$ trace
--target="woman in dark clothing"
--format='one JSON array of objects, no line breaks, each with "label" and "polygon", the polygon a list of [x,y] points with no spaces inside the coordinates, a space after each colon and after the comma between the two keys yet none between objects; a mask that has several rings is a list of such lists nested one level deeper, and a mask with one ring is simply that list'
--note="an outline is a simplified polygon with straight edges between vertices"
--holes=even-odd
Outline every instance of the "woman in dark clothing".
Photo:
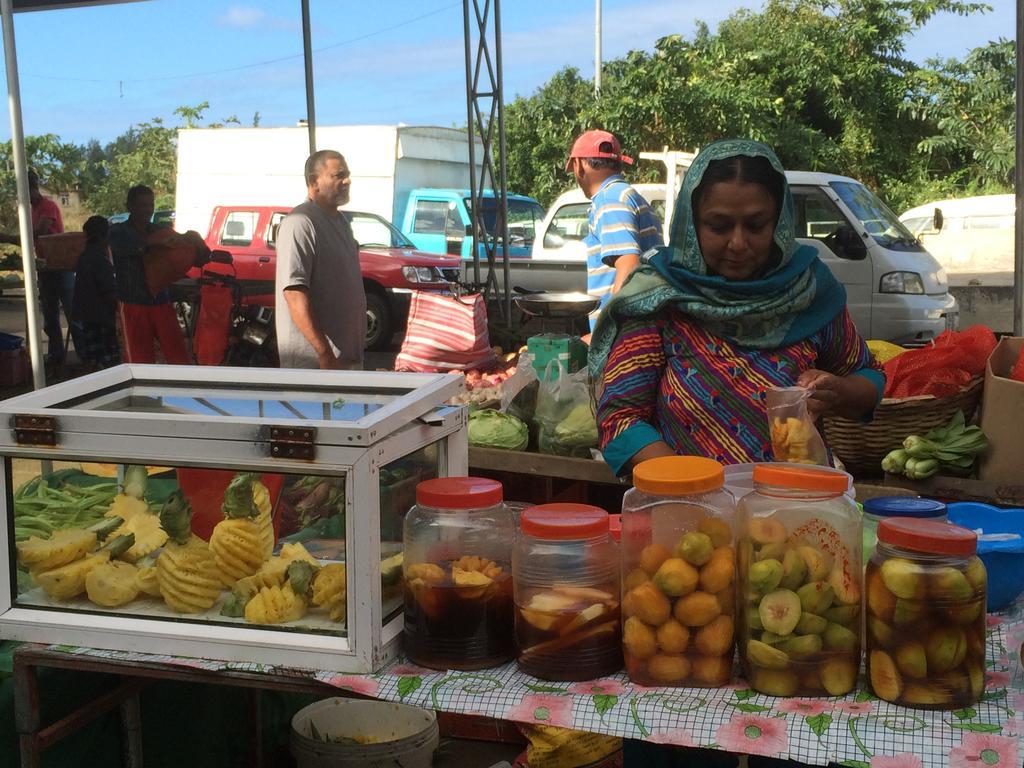
[{"label": "woman in dark clothing", "polygon": [[119,364],[121,360],[116,328],[117,292],[114,269],[110,257],[107,239],[109,224],[106,218],[92,215],[85,223],[83,229],[86,235],[86,246],[79,258],[76,272],[72,319],[81,326],[83,347],[79,355],[87,370],[97,370]]}]

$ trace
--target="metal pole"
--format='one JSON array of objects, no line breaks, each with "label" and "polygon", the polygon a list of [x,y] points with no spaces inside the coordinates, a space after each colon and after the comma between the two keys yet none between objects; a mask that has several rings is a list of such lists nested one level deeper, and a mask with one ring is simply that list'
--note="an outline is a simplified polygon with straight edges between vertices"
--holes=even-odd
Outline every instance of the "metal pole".
[{"label": "metal pole", "polygon": [[473,282],[478,286],[481,282],[479,248],[482,234],[476,225],[479,220],[478,210],[480,201],[476,189],[475,145],[476,125],[474,113],[475,91],[473,77],[470,25],[470,0],[463,0],[466,79],[468,149],[468,156],[470,172],[470,198],[473,202],[473,211],[471,217],[472,235],[473,239],[471,248],[473,268]]},{"label": "metal pole", "polygon": [[1024,0],[1016,0],[1016,77],[1015,130],[1016,145],[1015,156],[1015,195],[1016,199],[1014,285],[1014,335],[1018,337],[1024,335],[1024,39]]},{"label": "metal pole", "polygon": [[41,337],[39,323],[37,282],[30,197],[28,187],[27,166],[22,119],[21,102],[16,51],[12,0],[0,0],[0,15],[2,19],[3,40],[7,81],[12,150],[16,177],[20,239],[24,279],[29,352],[32,368],[34,389],[45,387],[45,372],[41,349]]},{"label": "metal pole", "polygon": [[512,329],[512,288],[510,275],[507,191],[507,175],[503,97],[502,38],[500,16],[500,0],[494,0],[496,92],[498,122],[500,207],[502,226],[500,234],[501,238],[504,286],[503,298],[506,327]]},{"label": "metal pole", "polygon": [[594,85],[595,95],[599,95],[601,88],[602,62],[602,0],[595,0],[596,4],[595,13],[595,70]]},{"label": "metal pole", "polygon": [[310,155],[317,151],[313,68],[311,42],[311,33],[309,0],[301,0],[304,55],[307,122],[307,126]]}]

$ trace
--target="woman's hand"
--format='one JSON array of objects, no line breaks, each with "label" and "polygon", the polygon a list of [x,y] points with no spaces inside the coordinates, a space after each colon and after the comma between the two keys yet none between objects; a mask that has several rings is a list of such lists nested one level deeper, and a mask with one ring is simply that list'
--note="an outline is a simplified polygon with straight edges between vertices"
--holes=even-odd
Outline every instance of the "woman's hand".
[{"label": "woman's hand", "polygon": [[816,369],[809,369],[799,375],[796,384],[812,391],[808,404],[808,410],[815,419],[822,414],[834,414],[848,418],[858,418],[873,408],[877,398],[877,391],[873,383],[863,376],[854,376],[840,377],[830,373]]}]

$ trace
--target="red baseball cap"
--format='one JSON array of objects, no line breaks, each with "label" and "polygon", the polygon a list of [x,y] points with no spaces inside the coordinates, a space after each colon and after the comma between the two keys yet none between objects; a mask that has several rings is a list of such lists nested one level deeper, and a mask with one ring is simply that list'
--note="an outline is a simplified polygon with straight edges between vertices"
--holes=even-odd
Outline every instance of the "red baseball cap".
[{"label": "red baseball cap", "polygon": [[621,148],[619,140],[610,132],[602,130],[590,130],[579,136],[574,143],[569,158],[564,169],[568,170],[573,158],[598,158],[615,159],[629,165],[633,165],[633,159],[623,154]]}]

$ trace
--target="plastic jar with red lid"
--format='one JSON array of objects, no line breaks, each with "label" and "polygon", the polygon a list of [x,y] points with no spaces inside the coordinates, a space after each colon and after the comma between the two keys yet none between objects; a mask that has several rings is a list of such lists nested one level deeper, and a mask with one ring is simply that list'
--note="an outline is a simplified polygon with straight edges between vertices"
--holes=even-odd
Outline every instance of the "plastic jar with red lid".
[{"label": "plastic jar with red lid", "polygon": [[696,456],[669,456],[644,461],[633,468],[633,488],[625,493],[622,506],[623,654],[627,671],[632,681],[649,686],[691,686],[718,687],[728,683],[732,675],[734,643],[735,501],[731,493],[724,489],[724,468],[718,461]]},{"label": "plastic jar with red lid", "polygon": [[522,511],[513,557],[515,608],[515,634],[518,651],[517,662],[522,671],[542,679],[575,681],[593,679],[616,672],[622,667],[619,595],[619,566],[616,546],[610,534],[608,514],[600,508],[577,504],[545,504]]},{"label": "plastic jar with red lid", "polygon": [[909,518],[888,518],[879,522],[877,547],[866,568],[867,672],[871,688],[880,699],[915,708],[958,710],[977,702],[985,689],[985,619],[987,575],[983,562],[976,556],[977,536],[973,531],[948,523]]},{"label": "plastic jar with red lid", "polygon": [[738,620],[737,644],[744,673],[752,688],[772,696],[842,696],[856,688],[861,656],[862,538],[860,511],[847,493],[849,480],[845,473],[825,467],[772,464],[753,467],[754,490],[738,502]]},{"label": "plastic jar with red lid", "polygon": [[494,480],[470,477],[447,477],[424,481],[416,487],[416,504],[405,517],[403,531],[404,555],[404,647],[407,656],[416,663],[429,668],[473,670],[509,662],[515,655],[513,620],[511,552],[514,528],[512,512],[504,505],[502,484]]}]

